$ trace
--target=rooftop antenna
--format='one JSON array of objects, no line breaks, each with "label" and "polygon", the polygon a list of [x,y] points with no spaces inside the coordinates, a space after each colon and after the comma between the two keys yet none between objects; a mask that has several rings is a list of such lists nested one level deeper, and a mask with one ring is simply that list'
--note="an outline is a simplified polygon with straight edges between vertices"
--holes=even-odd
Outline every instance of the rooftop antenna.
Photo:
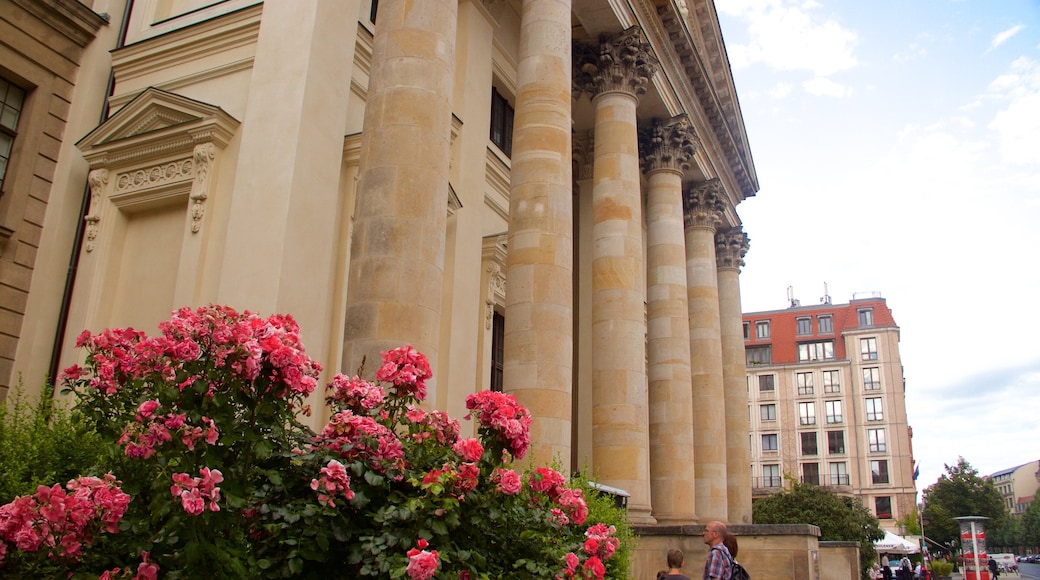
[{"label": "rooftop antenna", "polygon": [[800,306],[800,301],[794,298],[793,286],[788,286],[787,291],[787,296],[789,303],[792,308]]},{"label": "rooftop antenna", "polygon": [[828,305],[831,304],[831,298],[828,292],[828,286],[826,282],[824,282],[824,296],[820,299],[820,303]]}]

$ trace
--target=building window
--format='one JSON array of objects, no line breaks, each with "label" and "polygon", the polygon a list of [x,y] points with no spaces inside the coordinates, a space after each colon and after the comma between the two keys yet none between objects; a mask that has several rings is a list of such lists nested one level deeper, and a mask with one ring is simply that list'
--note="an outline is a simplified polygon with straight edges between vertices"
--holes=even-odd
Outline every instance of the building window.
[{"label": "building window", "polygon": [[490,139],[507,157],[511,156],[511,149],[514,115],[514,110],[507,99],[493,87],[492,92],[491,115]]},{"label": "building window", "polygon": [[859,326],[862,328],[872,327],[874,324],[874,313],[873,308],[864,308],[858,310]]},{"label": "building window", "polygon": [[762,421],[776,421],[776,404],[767,404],[765,405],[760,405],[760,416]]},{"label": "building window", "polygon": [[888,460],[871,460],[870,464],[872,476],[872,483],[877,484],[885,484],[889,483]]},{"label": "building window", "polygon": [[799,395],[811,395],[814,393],[813,384],[813,376],[811,372],[805,373],[796,373],[796,377]]},{"label": "building window", "polygon": [[885,431],[884,429],[868,429],[868,433],[869,451],[874,452],[883,452],[887,450]]},{"label": "building window", "polygon": [[845,454],[844,431],[827,431],[828,441],[828,452],[831,454]]},{"label": "building window", "polygon": [[800,432],[801,442],[801,449],[802,455],[810,456],[818,454],[817,432]]},{"label": "building window", "polygon": [[761,436],[762,446],[763,451],[778,451],[778,435],[774,433],[775,434],[764,434]]},{"label": "building window", "polygon": [[833,394],[840,393],[840,371],[834,370],[827,371],[822,371],[824,394]]},{"label": "building window", "polygon": [[829,464],[830,470],[830,485],[849,485],[849,478],[848,476],[845,462],[833,462]]},{"label": "building window", "polygon": [[797,335],[808,335],[812,334],[812,322],[811,318],[805,317],[807,318],[800,318],[796,319],[797,327]]},{"label": "building window", "polygon": [[759,321],[755,323],[756,331],[756,338],[760,340],[770,338],[770,321]]},{"label": "building window", "polygon": [[759,388],[760,392],[773,392],[775,389],[775,376],[771,374],[767,375],[761,375],[758,377],[759,381]]},{"label": "building window", "polygon": [[893,518],[891,506],[891,498],[886,496],[875,498],[875,505],[876,517],[880,519],[889,519]]},{"label": "building window", "polygon": [[843,422],[842,405],[842,401],[825,401],[826,420],[828,424],[834,424]]},{"label": "building window", "polygon": [[868,421],[882,421],[884,418],[882,400],[880,397],[866,398],[866,417]]},{"label": "building window", "polygon": [[802,402],[798,403],[799,409],[800,425],[816,425],[815,406],[815,402]]},{"label": "building window", "polygon": [[821,315],[817,317],[818,332],[821,334],[828,334],[833,333],[833,319],[831,315]]},{"label": "building window", "polygon": [[781,483],[780,466],[776,464],[763,465],[763,487],[767,487],[776,488],[781,487]]},{"label": "building window", "polygon": [[862,360],[877,360],[878,356],[877,349],[877,343],[876,338],[866,338],[860,339],[861,347],[861,356]]},{"label": "building window", "polygon": [[800,362],[823,360],[829,360],[834,359],[834,341],[822,341],[820,342],[804,343],[798,345],[798,356]]},{"label": "building window", "polygon": [[22,89],[12,84],[5,79],[0,78],[0,196],[4,191],[4,180],[12,152],[15,138],[17,134],[17,126],[24,103],[25,93]]},{"label": "building window", "polygon": [[767,365],[771,364],[771,346],[751,346],[746,348],[746,357],[748,365]]},{"label": "building window", "polygon": [[370,22],[374,23],[376,22],[376,18],[378,6],[378,0],[372,0],[370,8]]},{"label": "building window", "polygon": [[864,390],[880,390],[881,388],[880,372],[878,367],[863,368],[863,378]]},{"label": "building window", "polygon": [[743,321],[743,332],[744,340],[747,341],[750,339],[750,323],[745,321],[744,323]]},{"label": "building window", "polygon": [[491,354],[492,358],[491,365],[491,372],[490,391],[501,392],[503,388],[504,364],[504,316],[494,311],[493,318]]},{"label": "building window", "polygon": [[820,472],[818,463],[802,463],[802,483],[820,486]]}]

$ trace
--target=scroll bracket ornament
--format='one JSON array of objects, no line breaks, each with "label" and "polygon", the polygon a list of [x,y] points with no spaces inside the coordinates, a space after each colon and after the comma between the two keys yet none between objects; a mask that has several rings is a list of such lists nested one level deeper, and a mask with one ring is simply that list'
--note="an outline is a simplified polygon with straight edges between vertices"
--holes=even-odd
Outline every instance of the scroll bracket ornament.
[{"label": "scroll bracket ornament", "polygon": [[100,221],[101,201],[104,188],[109,179],[109,170],[101,168],[91,171],[88,176],[88,182],[91,196],[90,207],[90,212],[84,218],[86,225],[86,233],[85,252],[91,252],[94,250],[95,244],[100,228]]}]

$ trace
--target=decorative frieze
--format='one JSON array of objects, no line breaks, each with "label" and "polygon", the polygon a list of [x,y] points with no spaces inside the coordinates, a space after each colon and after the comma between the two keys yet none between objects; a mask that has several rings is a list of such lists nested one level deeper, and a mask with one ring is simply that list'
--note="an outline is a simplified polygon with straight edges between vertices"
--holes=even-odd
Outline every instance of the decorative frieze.
[{"label": "decorative frieze", "polygon": [[593,97],[602,93],[616,91],[625,92],[637,97],[646,93],[649,81],[659,69],[659,62],[639,27],[633,26],[616,35],[604,35],[599,45],[595,46],[579,43],[574,44],[573,96],[577,98],[584,92]]},{"label": "decorative frieze", "polygon": [[687,170],[700,142],[688,118],[684,115],[665,121],[655,119],[650,127],[639,127],[639,145],[641,170],[648,174],[653,171],[667,169],[682,171]]},{"label": "decorative frieze", "polygon": [[704,227],[714,229],[721,223],[724,206],[723,200],[724,192],[721,180],[716,178],[707,181],[694,184],[687,187],[684,193],[684,214],[686,227]]},{"label": "decorative frieze", "polygon": [[742,227],[738,226],[717,232],[715,237],[717,268],[734,268],[738,270],[744,266],[744,257],[749,249],[749,238],[743,231]]},{"label": "decorative frieze", "polygon": [[115,193],[126,193],[192,178],[194,163],[192,157],[117,174],[115,185]]}]

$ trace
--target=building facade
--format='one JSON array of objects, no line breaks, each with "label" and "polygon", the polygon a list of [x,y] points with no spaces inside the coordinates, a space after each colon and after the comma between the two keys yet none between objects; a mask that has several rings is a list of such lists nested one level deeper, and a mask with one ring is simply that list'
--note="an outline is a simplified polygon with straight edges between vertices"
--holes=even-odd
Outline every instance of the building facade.
[{"label": "building facade", "polygon": [[898,521],[914,509],[916,498],[910,428],[905,405],[903,373],[899,350],[899,329],[884,298],[855,299],[846,304],[831,304],[827,297],[821,305],[801,307],[796,302],[786,310],[743,313],[743,329],[746,349],[754,497],[761,497],[787,487],[788,478],[829,488],[841,494],[856,496],[880,519],[883,527],[898,534]]},{"label": "building facade", "polygon": [[1040,488],[1040,461],[1032,461],[1025,464],[999,471],[988,476],[992,481],[1001,495],[1008,512],[1014,515],[1022,515],[1033,501],[1037,492]]}]

